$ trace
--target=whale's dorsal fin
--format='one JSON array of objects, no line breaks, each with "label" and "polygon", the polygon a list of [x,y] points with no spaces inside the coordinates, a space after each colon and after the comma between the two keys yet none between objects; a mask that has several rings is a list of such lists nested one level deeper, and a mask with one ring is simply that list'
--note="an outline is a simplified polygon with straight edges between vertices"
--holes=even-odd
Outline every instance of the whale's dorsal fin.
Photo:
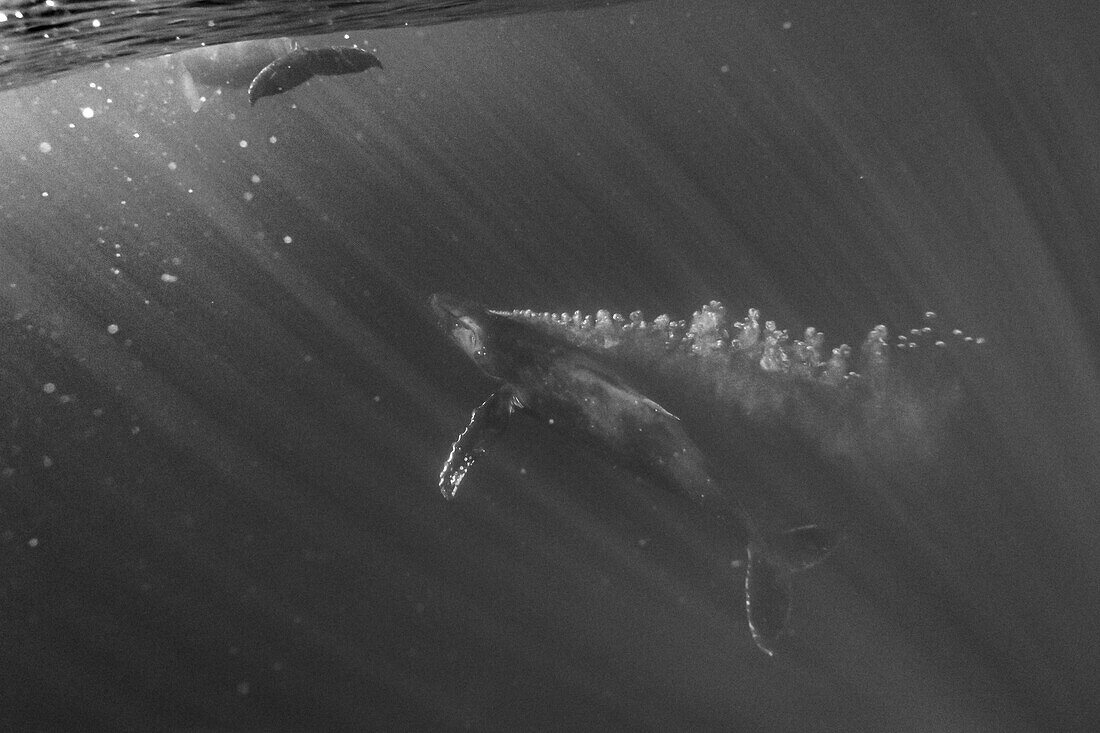
[{"label": "whale's dorsal fin", "polygon": [[615,391],[623,400],[632,400],[644,405],[654,412],[678,421],[678,417],[628,383],[615,371],[601,364],[589,355],[575,354],[571,360],[571,368],[575,375],[585,374],[592,381],[603,384],[610,391]]},{"label": "whale's dorsal fin", "polygon": [[512,413],[519,404],[511,389],[503,386],[473,412],[467,426],[452,445],[451,451],[439,477],[439,485],[442,495],[449,500],[454,498],[467,472],[478,459],[485,454],[490,446],[505,430]]}]

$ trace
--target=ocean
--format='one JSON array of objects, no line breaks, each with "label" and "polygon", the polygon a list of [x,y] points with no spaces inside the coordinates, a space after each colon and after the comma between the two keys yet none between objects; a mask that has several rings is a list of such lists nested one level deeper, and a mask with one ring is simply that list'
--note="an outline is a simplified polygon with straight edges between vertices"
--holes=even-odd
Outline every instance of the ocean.
[{"label": "ocean", "polygon": [[[485,730],[960,731],[1095,730],[1100,723],[1100,530],[1100,92],[1099,9],[1066,13],[1040,3],[657,1],[634,3],[321,3],[302,16],[299,3],[149,4],[142,15],[111,15],[112,3],[5,11],[0,28],[0,526],[0,727],[13,730]],[[843,529],[844,541],[822,565],[793,577],[790,628],[772,657],[755,647],[744,617],[744,537],[733,536],[622,460],[536,418],[518,415],[447,502],[437,484],[452,443],[496,385],[442,334],[427,300],[445,292],[495,308],[687,318],[714,299],[739,320],[753,307],[796,339],[813,326],[831,347],[860,344],[875,325],[887,327],[891,374],[913,388],[913,403],[877,401],[851,419],[876,439],[830,449],[831,421],[763,420],[706,397],[694,370],[665,399],[723,484],[795,523],[820,520]],[[281,37],[308,48],[354,45],[376,56],[383,68],[313,80],[250,105],[246,88],[197,82],[182,57],[158,55],[198,44]],[[111,34],[85,43],[94,19]]]}]

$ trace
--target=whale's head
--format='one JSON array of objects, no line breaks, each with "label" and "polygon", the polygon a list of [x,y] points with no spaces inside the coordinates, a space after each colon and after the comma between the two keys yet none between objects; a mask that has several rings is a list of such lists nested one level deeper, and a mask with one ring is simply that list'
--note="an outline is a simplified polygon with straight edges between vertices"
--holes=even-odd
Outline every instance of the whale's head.
[{"label": "whale's head", "polygon": [[429,300],[429,305],[437,318],[441,329],[479,368],[489,376],[498,379],[504,379],[495,351],[490,343],[493,314],[477,303],[452,296],[448,294],[433,294]]}]

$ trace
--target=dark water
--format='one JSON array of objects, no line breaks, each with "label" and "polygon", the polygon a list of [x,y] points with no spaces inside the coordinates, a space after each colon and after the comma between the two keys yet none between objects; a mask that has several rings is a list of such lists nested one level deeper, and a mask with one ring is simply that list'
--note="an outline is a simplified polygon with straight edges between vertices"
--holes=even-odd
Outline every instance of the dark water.
[{"label": "dark water", "polygon": [[[696,2],[658,3],[333,35],[309,43],[358,44],[381,58],[385,71],[315,81],[249,109],[243,90],[224,90],[192,113],[171,61],[116,62],[0,94],[0,651],[0,722],[20,730],[696,729],[701,730],[1092,730],[1100,721],[1098,486],[1100,242],[1100,60],[1094,41],[1100,10],[1069,18],[1025,5]],[[706,405],[685,407],[713,461],[796,510],[811,508],[851,527],[849,541],[824,566],[797,579],[792,635],[774,659],[757,652],[744,626],[736,548],[636,477],[540,425],[522,421],[469,477],[455,503],[440,498],[435,479],[452,440],[493,386],[441,337],[424,303],[441,290],[508,308],[665,311],[684,317],[711,298],[852,344],[877,322],[901,332],[935,310],[938,324],[987,337],[982,350],[941,349],[921,378],[960,390],[930,460],[889,461],[870,454],[841,465],[790,448],[781,424],[762,436]]]}]

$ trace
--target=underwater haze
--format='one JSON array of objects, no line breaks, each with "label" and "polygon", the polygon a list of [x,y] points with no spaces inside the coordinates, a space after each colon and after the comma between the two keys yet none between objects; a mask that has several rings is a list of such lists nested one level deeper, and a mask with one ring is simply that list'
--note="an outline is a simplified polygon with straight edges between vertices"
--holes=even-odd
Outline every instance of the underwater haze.
[{"label": "underwater haze", "polygon": [[[246,88],[195,79],[185,56],[157,56],[171,40],[129,17],[94,49],[60,40],[26,67],[6,66],[27,30],[3,26],[0,107],[0,728],[19,730],[359,730],[1086,731],[1100,728],[1100,208],[1100,8],[1063,12],[1040,3],[659,0],[527,14],[527,3],[417,5],[410,26],[327,18],[320,37],[246,2],[247,22],[203,32],[201,3],[161,11],[196,43],[286,37],[308,49],[357,45],[383,67],[313,79],[250,104]],[[819,521],[844,537],[826,561],[793,577],[790,620],[772,656],[758,650],[745,620],[745,540],[626,459],[545,420],[519,415],[444,499],[439,474],[472,411],[500,386],[439,329],[436,293],[498,309],[555,313],[544,322],[685,332],[699,310],[686,354],[645,341],[637,384],[697,445],[715,479],[783,527]],[[843,342],[854,347],[844,369],[805,362],[859,398],[843,410],[796,378],[810,326],[824,333],[824,359]],[[760,308],[763,345],[746,371],[726,373],[751,308]],[[884,351],[859,346],[882,323]],[[606,384],[627,373],[608,360]]]}]

